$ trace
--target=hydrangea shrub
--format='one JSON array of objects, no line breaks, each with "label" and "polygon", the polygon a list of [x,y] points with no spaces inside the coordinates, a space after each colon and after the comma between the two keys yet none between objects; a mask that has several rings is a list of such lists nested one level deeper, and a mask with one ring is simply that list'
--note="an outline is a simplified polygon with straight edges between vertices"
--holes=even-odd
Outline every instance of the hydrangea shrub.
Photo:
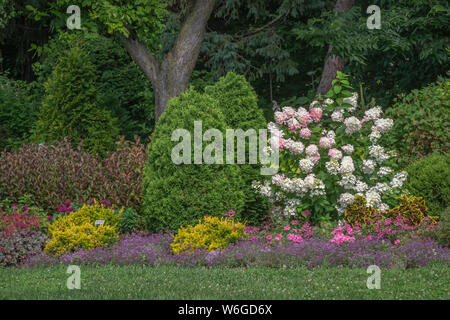
[{"label": "hydrangea shrub", "polygon": [[400,194],[402,186],[408,175],[404,172],[395,173],[395,152],[387,150],[379,143],[384,135],[388,134],[393,125],[393,120],[382,117],[382,107],[376,106],[366,111],[362,119],[353,115],[357,109],[358,95],[347,90],[351,88],[345,74],[339,73],[338,77],[324,101],[315,101],[311,103],[308,110],[303,107],[297,109],[287,106],[276,112],[274,116],[275,122],[268,123],[268,129],[272,136],[266,152],[279,151],[279,163],[278,172],[271,177],[271,181],[254,185],[257,192],[266,195],[272,203],[281,207],[278,213],[287,216],[294,216],[306,209],[313,211],[313,221],[322,218],[338,219],[358,195],[365,198],[368,206],[383,211],[389,208],[388,204]]}]

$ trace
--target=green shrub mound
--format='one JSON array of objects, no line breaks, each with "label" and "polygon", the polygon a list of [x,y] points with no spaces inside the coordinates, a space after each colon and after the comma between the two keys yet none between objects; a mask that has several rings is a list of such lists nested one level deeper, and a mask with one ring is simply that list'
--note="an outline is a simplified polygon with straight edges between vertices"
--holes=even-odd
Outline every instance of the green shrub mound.
[{"label": "green shrub mound", "polygon": [[[200,218],[207,214],[213,216],[222,216],[231,209],[235,210],[238,216],[244,204],[243,183],[238,167],[224,164],[194,164],[194,121],[202,121],[202,132],[215,128],[224,134],[226,126],[224,116],[219,110],[217,101],[207,95],[199,93],[193,89],[189,89],[178,97],[171,99],[157,124],[149,148],[148,161],[144,173],[144,216],[146,227],[149,231],[158,231],[167,227],[175,231],[181,226],[196,224]],[[191,159],[191,164],[175,164],[171,159],[172,149],[179,144],[181,140],[171,141],[172,133],[177,129],[185,129],[190,133]],[[202,142],[203,151],[210,142]],[[225,154],[225,143],[223,147]]]},{"label": "green shrub mound", "polygon": [[61,57],[51,75],[45,84],[46,95],[42,104],[37,124],[36,134],[38,142],[52,142],[69,137],[75,146],[83,139],[83,146],[87,151],[103,155],[108,151],[114,149],[118,134],[118,129],[114,119],[107,110],[99,106],[97,91],[95,84],[96,78],[94,65],[89,62],[88,55],[79,47],[74,47],[67,51],[65,56]]},{"label": "green shrub mound", "polygon": [[450,152],[444,155],[434,154],[410,164],[406,169],[408,174],[408,178],[404,186],[406,188],[413,194],[424,198],[428,209],[428,215],[439,215],[443,210],[449,206],[450,192]]},{"label": "green shrub mound", "polygon": [[390,133],[389,138],[405,160],[409,162],[415,158],[421,158],[433,153],[447,153],[450,149],[450,131],[447,129],[450,124],[450,96],[449,92],[450,82],[439,81],[419,90],[414,90],[409,94],[400,96],[396,103],[385,112],[387,116],[394,119],[394,126]]},{"label": "green shrub mound", "polygon": [[[244,77],[233,72],[229,72],[227,75],[221,78],[214,85],[205,87],[205,93],[214,98],[219,102],[219,108],[225,116],[226,126],[232,129],[242,129],[244,132],[250,129],[254,129],[257,134],[259,129],[266,129],[266,121],[262,111],[258,106],[258,98],[256,93],[250,83]],[[261,178],[260,171],[260,165],[253,165],[245,164],[243,165],[238,165],[245,183],[245,203],[242,216],[248,224],[253,225],[258,224],[267,217],[269,206],[267,199],[258,194],[250,187],[253,180],[258,180]],[[246,153],[246,163],[248,163],[248,150]]]}]

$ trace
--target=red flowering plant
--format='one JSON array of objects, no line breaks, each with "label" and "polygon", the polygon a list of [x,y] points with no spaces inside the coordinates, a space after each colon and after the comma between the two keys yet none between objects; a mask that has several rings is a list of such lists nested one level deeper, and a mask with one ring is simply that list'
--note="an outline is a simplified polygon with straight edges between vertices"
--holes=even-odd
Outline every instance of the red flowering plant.
[{"label": "red flowering plant", "polygon": [[34,215],[32,210],[24,206],[18,209],[17,204],[13,204],[11,208],[5,211],[1,206],[0,209],[0,231],[5,235],[11,234],[16,231],[25,230],[41,230],[46,228],[46,222],[39,216]]}]

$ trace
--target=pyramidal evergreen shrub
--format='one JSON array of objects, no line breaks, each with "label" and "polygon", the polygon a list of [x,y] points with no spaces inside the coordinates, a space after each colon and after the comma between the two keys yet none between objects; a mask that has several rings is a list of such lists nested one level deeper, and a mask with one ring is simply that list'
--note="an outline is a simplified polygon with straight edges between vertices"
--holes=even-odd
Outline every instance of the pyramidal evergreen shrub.
[{"label": "pyramidal evergreen shrub", "polygon": [[75,146],[83,139],[83,148],[90,152],[105,155],[106,151],[114,149],[118,134],[118,129],[108,110],[99,107],[95,82],[96,78],[94,65],[89,61],[88,56],[81,47],[75,46],[67,51],[66,55],[61,57],[48,80],[44,85],[46,94],[41,107],[36,128],[35,137],[38,142],[52,142],[68,137]]},{"label": "pyramidal evergreen shrub", "polygon": [[[227,75],[221,78],[213,85],[205,88],[205,93],[216,99],[219,103],[219,108],[225,116],[226,126],[231,129],[242,129],[244,132],[250,129],[254,129],[257,135],[260,129],[266,129],[266,121],[262,111],[258,106],[258,98],[256,93],[250,83],[244,77],[233,72],[229,72]],[[245,183],[245,203],[242,215],[249,225],[254,225],[258,224],[267,217],[269,206],[268,202],[266,198],[256,193],[251,187],[252,181],[260,179],[260,165],[249,165],[248,150],[246,148],[246,164],[236,165],[240,170]],[[238,145],[235,140],[235,147]]]},{"label": "pyramidal evergreen shrub", "polygon": [[[164,112],[157,123],[152,140],[149,146],[148,161],[144,171],[144,216],[146,227],[149,231],[157,231],[168,227],[175,232],[180,226],[194,225],[205,215],[222,217],[231,209],[235,210],[237,218],[242,211],[244,203],[243,183],[238,166],[223,164],[194,164],[194,121],[202,121],[202,132],[205,133],[209,129],[218,129],[225,136],[226,125],[224,116],[219,109],[217,101],[208,95],[197,92],[191,88],[177,97],[170,100]],[[181,143],[183,138],[172,142],[172,133],[178,129],[186,129],[190,134],[190,140],[187,140],[191,150],[191,164],[175,164],[171,157],[173,148]],[[206,146],[212,142],[202,142],[202,153]],[[222,148],[225,156],[225,142]]]}]

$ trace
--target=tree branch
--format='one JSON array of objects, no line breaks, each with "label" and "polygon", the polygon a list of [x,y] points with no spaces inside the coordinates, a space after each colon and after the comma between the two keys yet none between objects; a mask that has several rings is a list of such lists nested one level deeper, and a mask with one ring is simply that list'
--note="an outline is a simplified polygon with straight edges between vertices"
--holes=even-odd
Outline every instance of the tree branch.
[{"label": "tree branch", "polygon": [[280,14],[277,16],[272,20],[263,26],[250,31],[244,34],[235,34],[234,37],[237,38],[241,38],[253,35],[262,31],[269,27],[275,23],[284,16],[288,15],[285,12],[284,14]]},{"label": "tree branch", "polygon": [[141,68],[147,77],[153,84],[157,81],[160,65],[156,58],[152,54],[144,45],[130,35],[127,39],[124,35],[122,38],[122,41],[124,46],[137,65]]}]

